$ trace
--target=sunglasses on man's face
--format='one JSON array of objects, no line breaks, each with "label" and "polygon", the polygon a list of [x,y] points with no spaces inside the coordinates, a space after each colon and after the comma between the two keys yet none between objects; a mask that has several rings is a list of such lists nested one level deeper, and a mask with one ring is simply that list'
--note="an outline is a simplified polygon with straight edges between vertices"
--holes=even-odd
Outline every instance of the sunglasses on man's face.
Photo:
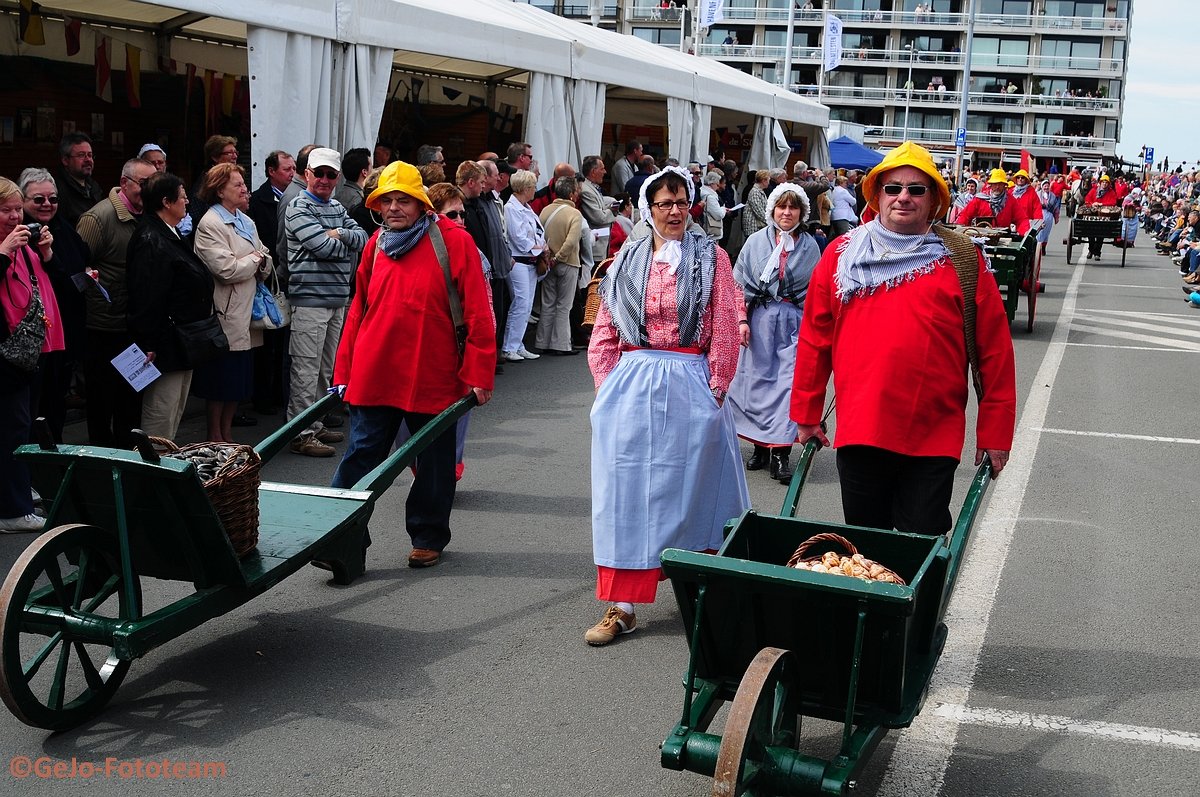
[{"label": "sunglasses on man's face", "polygon": [[889,196],[898,196],[906,189],[911,197],[919,197],[924,196],[929,189],[929,186],[922,184],[909,184],[889,183],[882,186],[882,192]]},{"label": "sunglasses on man's face", "polygon": [[337,171],[330,169],[314,169],[316,170],[311,170],[316,178],[329,180],[336,179],[338,175]]}]

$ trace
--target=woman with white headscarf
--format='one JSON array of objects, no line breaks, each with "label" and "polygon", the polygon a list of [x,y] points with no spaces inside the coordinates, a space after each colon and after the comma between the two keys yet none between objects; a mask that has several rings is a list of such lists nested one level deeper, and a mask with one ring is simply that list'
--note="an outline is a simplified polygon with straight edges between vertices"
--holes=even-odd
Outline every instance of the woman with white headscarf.
[{"label": "woman with white headscarf", "polygon": [[738,363],[740,300],[727,253],[701,232],[687,229],[695,188],[687,172],[670,166],[643,182],[638,210],[651,229],[651,235],[627,241],[600,286],[601,301],[587,354],[598,393],[592,411],[592,514],[594,560],[598,568],[597,597],[609,605],[601,621],[587,631],[584,641],[593,646],[604,645],[636,628],[634,604],[654,602],[660,579],[659,554],[668,547],[699,551],[719,548],[724,524],[750,506],[731,410],[723,401]]},{"label": "woman with white headscarf", "polygon": [[978,178],[970,177],[963,182],[963,188],[959,191],[955,197],[949,213],[949,218],[951,223],[955,223],[959,214],[971,201],[978,194],[979,186]]},{"label": "woman with white headscarf", "polygon": [[1043,180],[1037,190],[1037,195],[1041,208],[1043,224],[1037,235],[1037,241],[1039,242],[1041,254],[1045,256],[1052,229],[1059,219],[1061,202],[1051,189],[1049,180]]},{"label": "woman with white headscarf", "polygon": [[743,289],[748,320],[740,326],[744,350],[728,395],[738,436],[754,444],[754,453],[745,465],[747,470],[770,468],[770,476],[786,485],[791,481],[790,453],[797,436],[797,426],[788,415],[798,336],[809,279],[821,253],[815,239],[807,232],[806,223],[810,209],[807,194],[798,184],[782,183],[769,194],[766,206],[767,227],[748,238],[734,268],[734,279]]}]

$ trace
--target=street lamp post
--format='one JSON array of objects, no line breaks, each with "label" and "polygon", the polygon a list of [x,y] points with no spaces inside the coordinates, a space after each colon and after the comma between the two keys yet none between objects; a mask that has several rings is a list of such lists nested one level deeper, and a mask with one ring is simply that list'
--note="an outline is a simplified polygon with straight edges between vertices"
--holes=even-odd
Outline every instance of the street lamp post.
[{"label": "street lamp post", "polygon": [[910,107],[913,88],[912,76],[914,61],[917,50],[914,42],[904,46],[910,53],[908,72],[908,78],[906,83],[905,106],[905,115],[902,140],[908,141]]}]

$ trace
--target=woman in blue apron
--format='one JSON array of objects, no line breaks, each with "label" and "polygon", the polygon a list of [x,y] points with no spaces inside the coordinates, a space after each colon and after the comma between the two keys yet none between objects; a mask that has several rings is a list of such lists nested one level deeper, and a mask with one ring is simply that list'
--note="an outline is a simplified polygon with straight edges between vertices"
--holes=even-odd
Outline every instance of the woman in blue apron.
[{"label": "woman in blue apron", "polygon": [[754,452],[746,464],[746,470],[761,470],[769,465],[771,477],[789,485],[792,475],[790,456],[798,428],[789,416],[791,389],[802,310],[811,274],[821,254],[815,239],[806,231],[810,204],[806,193],[798,184],[782,183],[768,196],[766,212],[768,226],[748,238],[734,267],[734,279],[743,289],[748,323],[742,326],[742,341],[745,348],[728,396],[738,436],[754,444]]},{"label": "woman in blue apron", "polygon": [[740,298],[726,252],[701,233],[688,231],[688,213],[695,189],[687,171],[669,167],[642,184],[638,211],[653,229],[653,234],[624,246],[600,287],[601,303],[589,345],[589,362],[598,392],[591,414],[594,560],[598,568],[597,598],[609,604],[600,622],[586,631],[585,641],[596,647],[636,629],[635,603],[653,603],[660,579],[659,554],[668,547],[700,551],[718,549],[725,523],[749,507],[749,497],[726,393],[736,370],[739,351]]}]

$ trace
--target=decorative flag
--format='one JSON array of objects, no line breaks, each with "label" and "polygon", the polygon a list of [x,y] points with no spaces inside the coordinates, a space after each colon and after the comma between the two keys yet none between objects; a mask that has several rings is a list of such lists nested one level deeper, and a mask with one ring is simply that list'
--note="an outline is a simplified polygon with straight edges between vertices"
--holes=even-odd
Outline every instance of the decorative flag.
[{"label": "decorative flag", "polygon": [[111,62],[112,39],[106,36],[98,35],[96,39],[95,59],[96,81],[96,95],[103,100],[112,103]]},{"label": "decorative flag", "polygon": [[833,15],[826,15],[823,45],[823,67],[825,72],[833,71],[840,65],[842,57],[842,38],[843,24],[841,19]]},{"label": "decorative flag", "polygon": [[1020,152],[1020,169],[1025,170],[1027,174],[1032,175],[1033,173],[1033,159],[1030,153],[1023,148]]},{"label": "decorative flag", "polygon": [[32,45],[45,45],[45,38],[40,5],[32,0],[20,0],[19,19],[20,38],[26,43]]},{"label": "decorative flag", "polygon": [[443,94],[443,96],[452,101],[455,101],[463,93],[448,86],[442,86],[441,90]]},{"label": "decorative flag", "polygon": [[68,56],[73,56],[78,54],[81,49],[81,21],[64,15],[64,30],[66,42],[66,51]]},{"label": "decorative flag", "polygon": [[705,28],[709,28],[717,22],[723,21],[724,17],[722,4],[722,0],[700,0],[700,6],[699,10],[700,18],[700,27]]},{"label": "decorative flag", "polygon": [[174,59],[169,59],[160,55],[158,58],[158,71],[166,75],[174,76],[178,74],[177,63]]},{"label": "decorative flag", "polygon": [[739,130],[743,135],[747,132],[748,126],[749,125],[739,125],[737,126]]},{"label": "decorative flag", "polygon": [[125,86],[128,103],[130,108],[141,108],[140,91],[140,49],[131,44],[125,44],[126,54]]}]

